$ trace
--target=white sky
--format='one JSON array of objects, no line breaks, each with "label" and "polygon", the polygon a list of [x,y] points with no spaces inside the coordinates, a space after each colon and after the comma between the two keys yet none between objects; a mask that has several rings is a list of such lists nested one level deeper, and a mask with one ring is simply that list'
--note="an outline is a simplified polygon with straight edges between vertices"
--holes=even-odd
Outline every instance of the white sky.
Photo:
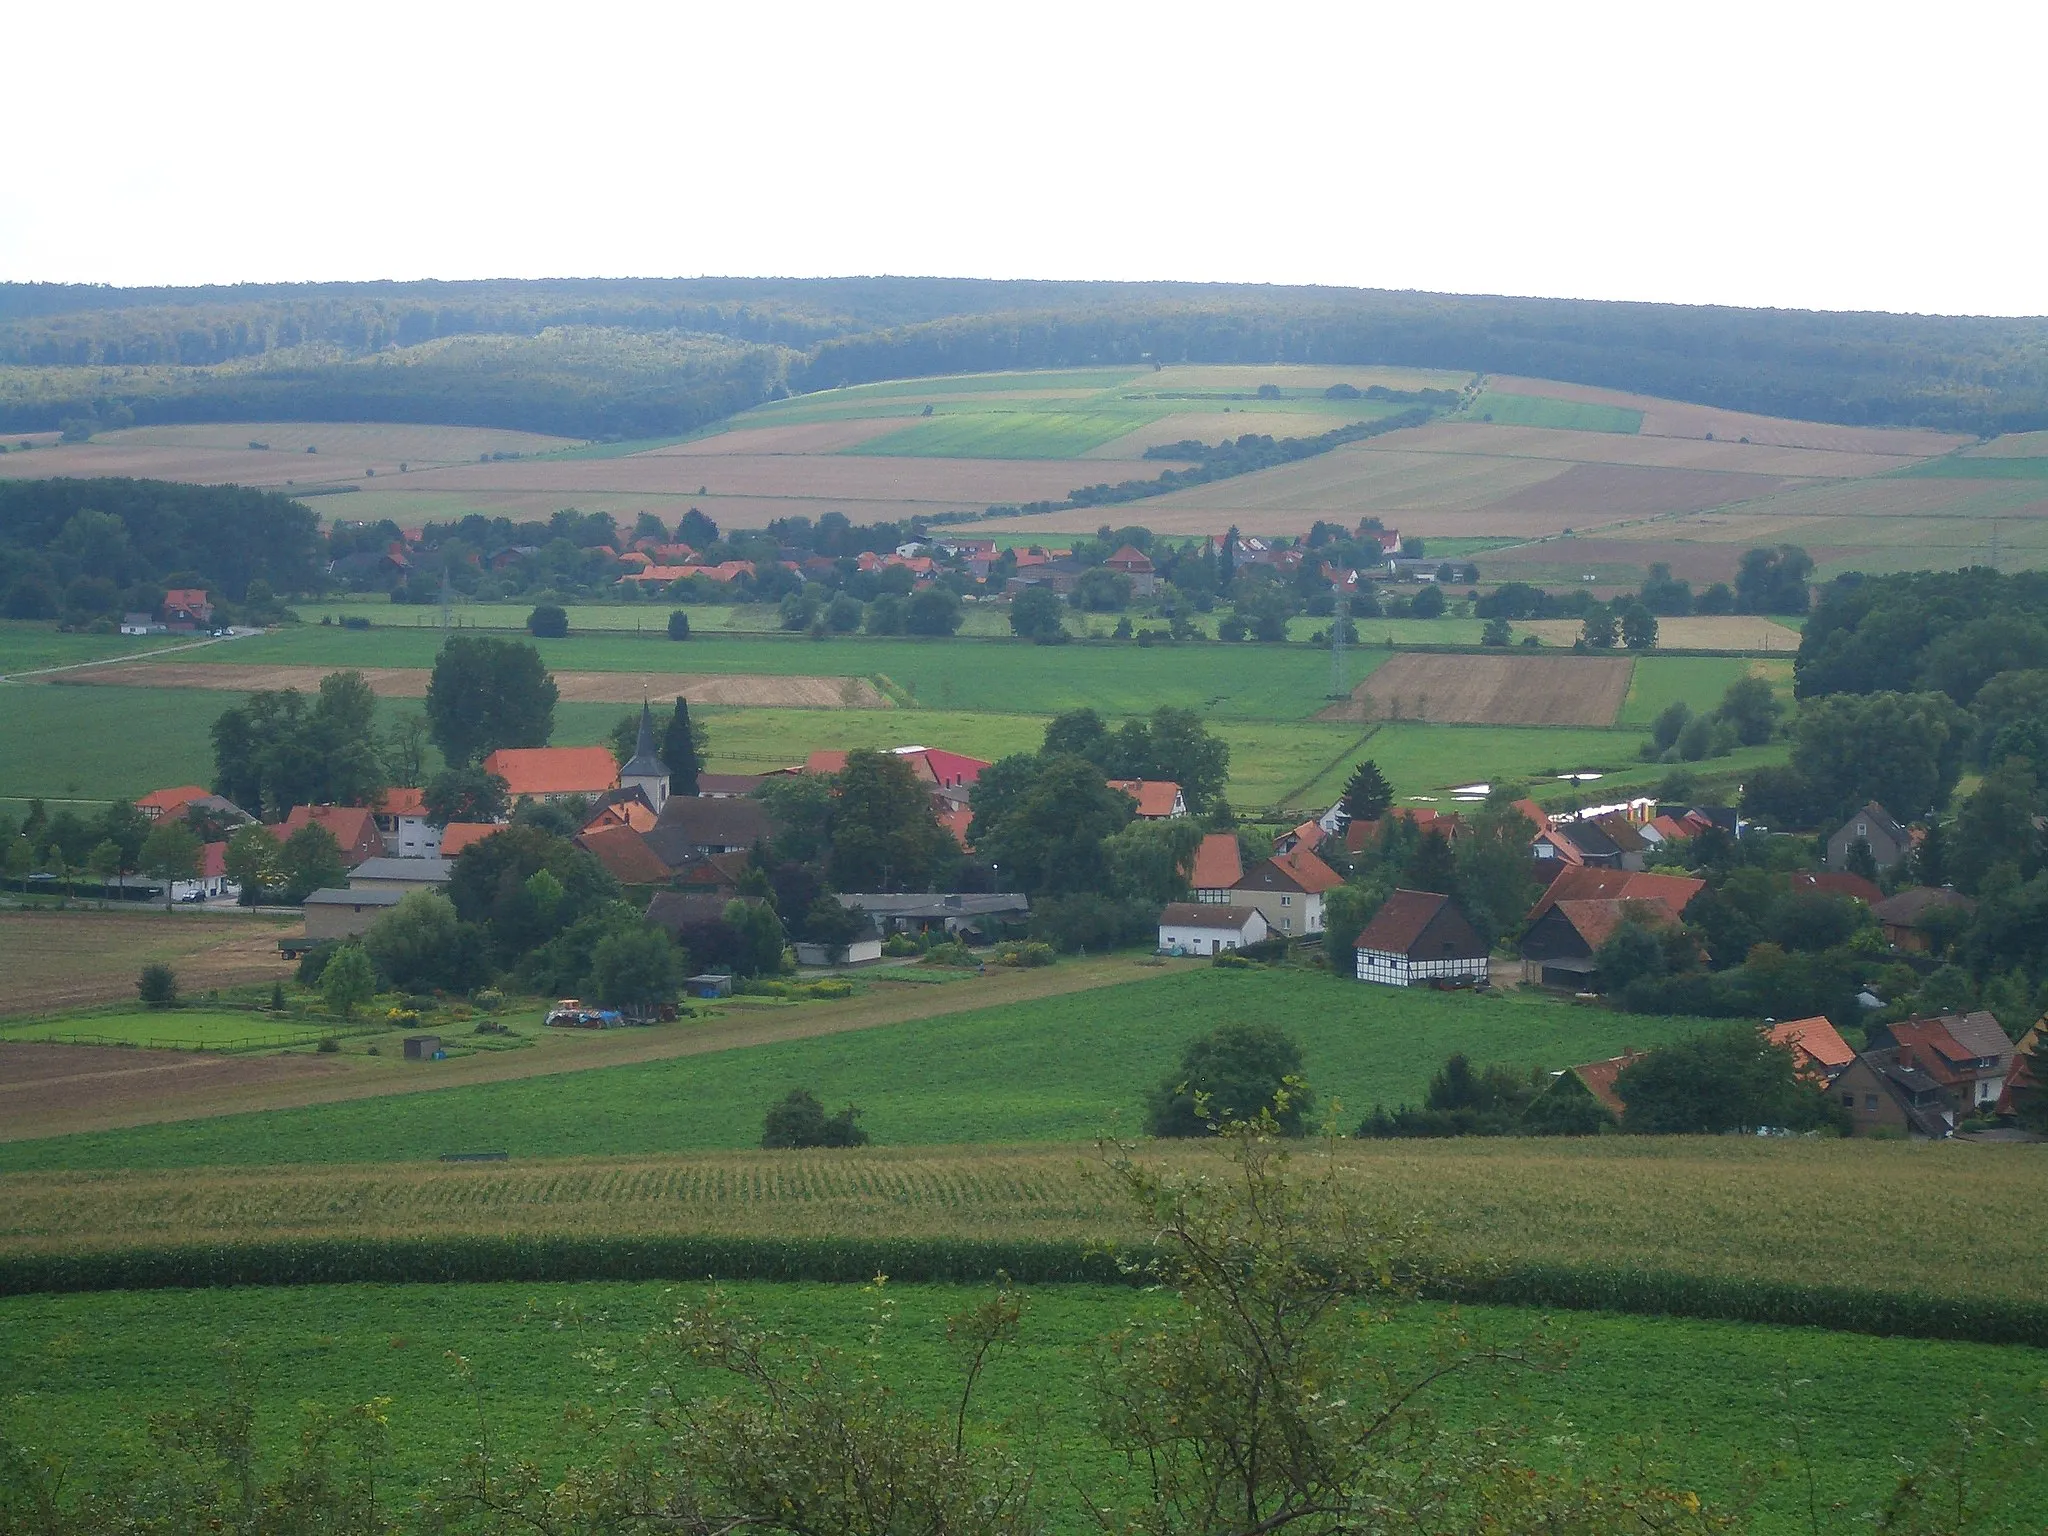
[{"label": "white sky", "polygon": [[0,278],[150,283],[395,277],[901,273],[975,276],[1259,281],[1849,309],[2048,314],[2048,5],[1558,3],[1084,3],[653,4],[123,4],[31,5],[9,13],[0,115],[13,154],[0,197]]}]

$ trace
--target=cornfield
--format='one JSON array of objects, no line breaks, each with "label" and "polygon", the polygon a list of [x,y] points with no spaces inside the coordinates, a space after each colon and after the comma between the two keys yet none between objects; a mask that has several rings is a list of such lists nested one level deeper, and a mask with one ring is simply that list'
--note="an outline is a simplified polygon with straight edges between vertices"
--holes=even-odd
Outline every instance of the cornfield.
[{"label": "cornfield", "polygon": [[[671,1159],[6,1175],[0,1181],[0,1291],[375,1279],[857,1278],[883,1269],[904,1279],[980,1279],[1000,1270],[1041,1281],[1114,1279],[1097,1245],[1145,1240],[1080,1148],[1062,1147],[709,1154]],[[1332,1155],[1369,1205],[1388,1217],[1423,1221],[1425,1261],[1446,1268],[1430,1289],[1467,1298],[1815,1324],[1872,1331],[2048,1343],[2048,1230],[2023,1214],[2040,1208],[2048,1166],[2025,1149],[1614,1139],[1574,1142],[1343,1143]],[[1181,1145],[1144,1154],[1190,1170],[1221,1168],[1212,1149]]]}]

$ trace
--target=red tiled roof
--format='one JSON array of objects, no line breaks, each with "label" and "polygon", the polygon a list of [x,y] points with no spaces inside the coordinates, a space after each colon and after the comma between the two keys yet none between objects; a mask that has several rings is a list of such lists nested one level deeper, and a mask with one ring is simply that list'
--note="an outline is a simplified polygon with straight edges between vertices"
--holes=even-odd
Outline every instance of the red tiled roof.
[{"label": "red tiled roof", "polygon": [[385,790],[375,807],[377,814],[392,816],[421,815],[425,810],[423,789],[410,787],[392,787]]},{"label": "red tiled roof", "polygon": [[1794,893],[1815,892],[1850,896],[1874,907],[1884,899],[1882,890],[1875,884],[1862,876],[1845,872],[1812,872],[1798,871],[1789,875],[1789,887]]},{"label": "red tiled roof", "polygon": [[1618,1118],[1624,1115],[1626,1106],[1615,1090],[1614,1084],[1620,1073],[1647,1053],[1629,1051],[1620,1056],[1566,1069],[1578,1079],[1597,1100]]},{"label": "red tiled roof", "polygon": [[1532,825],[1532,830],[1539,833],[1548,830],[1550,824],[1547,815],[1533,799],[1525,798],[1513,802],[1512,808],[1521,813]]},{"label": "red tiled roof", "polygon": [[1220,832],[1205,835],[1196,850],[1189,879],[1190,887],[1197,890],[1227,889],[1236,885],[1244,873],[1240,844],[1234,833]]},{"label": "red tiled roof", "polygon": [[559,794],[599,794],[618,785],[618,765],[610,750],[602,747],[501,748],[484,758],[483,769],[505,780],[509,794],[516,799],[521,796]]},{"label": "red tiled roof", "polygon": [[439,847],[441,857],[452,858],[474,844],[502,830],[502,825],[494,823],[475,823],[451,822],[443,829]]},{"label": "red tiled roof", "polygon": [[382,839],[376,828],[372,812],[366,808],[353,806],[302,806],[294,806],[283,823],[272,830],[280,842],[286,841],[296,832],[309,825],[320,825],[334,838],[346,863],[352,867],[368,858],[379,856],[383,853]]},{"label": "red tiled roof", "polygon": [[226,841],[206,842],[202,848],[200,876],[206,879],[222,878],[225,874],[225,857],[227,846]]},{"label": "red tiled roof", "polygon": [[153,810],[166,814],[174,812],[193,801],[208,795],[211,791],[197,786],[187,785],[153,791],[133,802],[137,809],[146,812]]},{"label": "red tiled roof", "polygon": [[[937,818],[964,851],[969,848],[968,831],[973,819],[972,808],[967,806],[954,806],[937,810]],[[946,804],[941,800],[940,805]]]},{"label": "red tiled roof", "polygon": [[1425,929],[1450,899],[1444,894],[1397,889],[1388,898],[1357,938],[1354,948],[1399,954],[1407,954]]},{"label": "red tiled roof", "polygon": [[1347,823],[1345,834],[1346,852],[1359,853],[1378,837],[1383,819],[1395,819],[1409,822],[1425,832],[1434,827],[1454,842],[1461,826],[1461,819],[1457,813],[1442,813],[1431,807],[1390,807],[1385,818],[1374,821],[1353,820]]},{"label": "red tiled roof", "polygon": [[1153,564],[1146,555],[1132,546],[1126,544],[1105,560],[1106,568],[1132,573],[1151,573],[1154,569]]},{"label": "red tiled roof", "polygon": [[1844,1067],[1854,1060],[1855,1054],[1825,1015],[1783,1022],[1770,1028],[1769,1038],[1774,1045],[1791,1047],[1820,1068],[1832,1070]]},{"label": "red tiled roof", "polygon": [[974,784],[990,763],[960,753],[939,749],[924,748],[919,753],[930,767],[937,782],[946,787]]},{"label": "red tiled roof", "polygon": [[822,775],[834,775],[844,770],[848,753],[843,750],[823,750],[810,753],[804,765],[804,772]]},{"label": "red tiled roof", "polygon": [[1636,919],[1658,928],[1675,926],[1678,919],[1664,900],[1653,898],[1616,899],[1611,898],[1562,899],[1554,904],[1591,950],[1597,950],[1625,920]]},{"label": "red tiled roof", "polygon": [[668,866],[648,847],[640,832],[631,826],[618,824],[585,830],[574,839],[623,885],[653,885],[665,882],[669,874]]},{"label": "red tiled roof", "polygon": [[1673,913],[1682,913],[1693,898],[1705,887],[1705,881],[1690,877],[1581,866],[1575,866],[1560,872],[1528,914],[1530,922],[1541,917],[1559,901],[1605,899],[1638,901],[1659,900]]},{"label": "red tiled roof", "polygon": [[1168,818],[1174,814],[1176,802],[1181,796],[1180,786],[1175,781],[1157,781],[1137,779],[1107,780],[1109,787],[1123,792],[1136,802],[1138,817],[1152,819]]},{"label": "red tiled roof", "polygon": [[1287,854],[1276,855],[1268,861],[1286,874],[1306,894],[1320,894],[1343,884],[1343,879],[1307,845],[1299,844]]}]

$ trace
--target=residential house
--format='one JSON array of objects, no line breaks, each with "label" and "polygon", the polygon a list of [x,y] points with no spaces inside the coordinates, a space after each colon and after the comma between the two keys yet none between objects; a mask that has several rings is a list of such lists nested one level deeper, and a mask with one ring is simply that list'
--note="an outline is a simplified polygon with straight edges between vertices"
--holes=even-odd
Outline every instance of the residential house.
[{"label": "residential house", "polygon": [[493,752],[483,759],[483,769],[505,780],[510,798],[552,801],[578,796],[593,797],[605,794],[619,784],[619,767],[608,747],[573,747],[505,748]]},{"label": "residential house", "polygon": [[1344,827],[1344,847],[1347,854],[1356,855],[1364,852],[1379,841],[1384,824],[1388,821],[1398,820],[1412,825],[1425,836],[1432,830],[1440,833],[1454,846],[1462,829],[1462,820],[1456,812],[1440,812],[1431,807],[1390,807],[1383,818],[1376,820],[1351,819]]},{"label": "residential house", "polygon": [[1852,897],[1874,908],[1884,900],[1883,892],[1877,885],[1861,876],[1841,871],[1820,872],[1794,871],[1787,876],[1787,888],[1794,894],[1821,894]]},{"label": "residential house", "polygon": [[1552,824],[1536,836],[1531,846],[1536,859],[1558,859],[1568,864],[1599,868],[1640,870],[1643,866],[1643,840],[1631,829],[1635,849],[1632,862],[1628,862],[1622,847],[1603,825],[1596,821],[1580,820]]},{"label": "residential house", "polygon": [[223,840],[202,844],[199,869],[195,876],[173,880],[169,892],[170,899],[175,902],[194,902],[240,896],[240,883],[228,880],[225,870],[225,857],[227,845]]},{"label": "residential house", "polygon": [[1324,931],[1324,894],[1343,884],[1343,879],[1308,847],[1297,846],[1291,852],[1275,856],[1245,872],[1230,893],[1230,904],[1255,906],[1264,915],[1271,930],[1282,936],[1296,938]]},{"label": "residential house", "polygon": [[1030,914],[1029,898],[1021,893],[834,893],[834,899],[845,907],[861,909],[888,931],[923,933],[938,930],[950,935],[990,935],[1003,923],[1022,923]]},{"label": "residential house", "polygon": [[589,853],[623,886],[656,886],[666,884],[672,873],[671,867],[650,848],[642,831],[630,825],[615,823],[586,828],[574,838],[575,843]]},{"label": "residential house", "polygon": [[1910,852],[1913,845],[1909,832],[1889,815],[1881,805],[1872,800],[1827,838],[1825,860],[1830,869],[1843,870],[1848,868],[1852,848],[1859,842],[1867,847],[1877,869],[1888,870],[1897,864]]},{"label": "residential house", "polygon": [[503,830],[503,823],[450,822],[441,829],[439,855],[446,859],[453,859],[470,846]]},{"label": "residential house", "polygon": [[1861,1053],[1829,1084],[1829,1091],[1850,1115],[1852,1136],[1903,1135],[1916,1139],[1944,1139],[1953,1131],[1955,1118],[1934,1078],[1903,1060],[1897,1050],[1881,1049]]},{"label": "residential house", "polygon": [[1631,1049],[1616,1057],[1569,1067],[1558,1074],[1548,1092],[1582,1092],[1596,1102],[1618,1123],[1624,1116],[1627,1106],[1616,1090],[1616,1081],[1623,1071],[1647,1054]]},{"label": "residential house", "polygon": [[1395,986],[1459,987],[1485,983],[1489,972],[1488,946],[1456,903],[1444,894],[1396,889],[1354,942],[1357,980]]},{"label": "residential house", "polygon": [[675,795],[667,800],[652,831],[644,834],[648,847],[673,870],[720,853],[744,853],[770,837],[772,829],[766,812],[759,802],[749,799],[713,799]]},{"label": "residential house", "polygon": [[1900,891],[1874,904],[1872,911],[1887,942],[1899,949],[1915,952],[1927,952],[1932,947],[1934,930],[1939,924],[1928,920],[1938,913],[1960,913],[1966,916],[1975,910],[1976,903],[1972,898],[1945,887],[1914,886]]},{"label": "residential house", "polygon": [[441,831],[428,816],[422,788],[394,787],[386,790],[371,809],[386,853],[398,858],[432,858],[440,853]]},{"label": "residential house", "polygon": [[144,817],[153,822],[167,815],[182,817],[189,804],[209,797],[210,791],[198,786],[187,785],[153,791],[135,800],[133,805]]},{"label": "residential house", "polygon": [[1125,545],[1104,561],[1104,568],[1130,578],[1134,597],[1150,597],[1156,594],[1157,587],[1156,569],[1146,554],[1129,545]]},{"label": "residential house", "polygon": [[1569,866],[1561,870],[1532,907],[1519,948],[1524,980],[1581,991],[1597,987],[1595,952],[1622,922],[1631,918],[1658,929],[1676,925],[1687,906],[1706,885],[1697,878],[1587,866]]},{"label": "residential house", "polygon": [[1825,1015],[1783,1022],[1771,1026],[1767,1034],[1772,1044],[1791,1048],[1794,1054],[1795,1069],[1801,1076],[1823,1084],[1831,1082],[1854,1060],[1855,1054]]},{"label": "residential house", "polygon": [[1109,787],[1125,794],[1135,802],[1137,819],[1166,820],[1187,816],[1188,812],[1180,785],[1172,781],[1157,781],[1138,779],[1112,779],[1107,781]]},{"label": "residential house", "polygon": [[1667,906],[1673,913],[1682,914],[1693,899],[1705,888],[1706,882],[1698,878],[1652,872],[1631,872],[1612,869],[1574,866],[1560,870],[1531,909],[1527,919],[1530,923],[1542,917],[1554,903],[1564,900],[1609,899],[1641,901],[1656,900]]},{"label": "residential house", "polygon": [[1229,906],[1235,888],[1244,875],[1241,846],[1235,832],[1207,833],[1197,847],[1189,875],[1189,883],[1195,900],[1199,903]]},{"label": "residential house", "polygon": [[214,607],[208,600],[206,589],[172,589],[166,593],[160,611],[167,626],[174,632],[187,632],[210,625],[213,619]]},{"label": "residential house", "polygon": [[283,823],[271,829],[281,844],[307,825],[320,825],[331,835],[339,847],[344,865],[352,869],[366,861],[384,855],[384,844],[372,812],[366,808],[352,806],[303,805],[293,807]]},{"label": "residential house", "polygon": [[1266,940],[1269,930],[1264,916],[1256,906],[1223,906],[1190,902],[1169,904],[1160,912],[1158,946],[1160,953],[1201,956],[1236,950]]},{"label": "residential house", "polygon": [[303,905],[305,937],[309,943],[360,937],[382,916],[397,905],[404,895],[402,891],[390,889],[361,890],[321,889],[308,894]]},{"label": "residential house", "polygon": [[1991,1012],[1981,1011],[1908,1020],[1874,1028],[1872,1045],[1887,1040],[1901,1062],[1925,1074],[1939,1087],[1944,1103],[1958,1119],[1993,1109],[2001,1096],[2013,1060],[2014,1047]]},{"label": "residential house", "polygon": [[1305,846],[1312,852],[1318,852],[1327,833],[1322,821],[1318,818],[1303,822],[1275,836],[1272,841],[1272,852],[1277,855],[1291,852],[1298,847]]},{"label": "residential house", "polygon": [[2015,1116],[2028,1108],[2045,1086],[2037,1057],[2048,1038],[2047,1020],[2038,1021],[2016,1042],[2010,1067],[1994,1112],[2003,1117]]},{"label": "residential house", "polygon": [[[1617,849],[1617,867],[1630,871],[1641,871],[1645,868],[1647,853],[1655,845],[1643,836],[1640,827],[1624,813],[1613,812],[1590,819],[1590,823],[1580,823],[1598,828]],[[1562,829],[1569,838],[1575,825],[1567,823]]]},{"label": "residential house", "polygon": [[169,627],[158,620],[155,615],[145,612],[130,612],[123,615],[119,628],[121,635],[144,636],[167,633]]},{"label": "residential house", "polygon": [[411,891],[438,891],[444,888],[452,870],[452,860],[437,856],[392,857],[380,856],[366,860],[350,871],[347,884],[350,891],[377,890],[396,890],[402,894]]}]

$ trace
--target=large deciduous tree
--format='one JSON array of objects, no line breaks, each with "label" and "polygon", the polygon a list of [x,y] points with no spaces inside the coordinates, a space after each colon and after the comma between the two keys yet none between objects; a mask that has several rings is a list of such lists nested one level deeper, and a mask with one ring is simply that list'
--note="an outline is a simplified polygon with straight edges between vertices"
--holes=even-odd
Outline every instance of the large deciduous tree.
[{"label": "large deciduous tree", "polygon": [[499,748],[546,746],[551,734],[558,689],[535,648],[528,643],[477,636],[454,636],[444,644],[436,660],[426,695],[426,710],[433,741],[450,765],[469,766]]},{"label": "large deciduous tree", "polygon": [[828,878],[836,889],[854,891],[920,888],[958,863],[959,847],[939,821],[928,787],[917,778],[907,758],[888,753],[852,751],[835,780],[829,826]]},{"label": "large deciduous tree", "polygon": [[1269,1113],[1280,1130],[1291,1135],[1303,1132],[1314,1103],[1304,1080],[1301,1046],[1274,1024],[1227,1023],[1185,1045],[1177,1069],[1152,1090],[1147,1101],[1147,1128],[1151,1135],[1163,1137],[1207,1136],[1227,1120],[1245,1120]]}]

